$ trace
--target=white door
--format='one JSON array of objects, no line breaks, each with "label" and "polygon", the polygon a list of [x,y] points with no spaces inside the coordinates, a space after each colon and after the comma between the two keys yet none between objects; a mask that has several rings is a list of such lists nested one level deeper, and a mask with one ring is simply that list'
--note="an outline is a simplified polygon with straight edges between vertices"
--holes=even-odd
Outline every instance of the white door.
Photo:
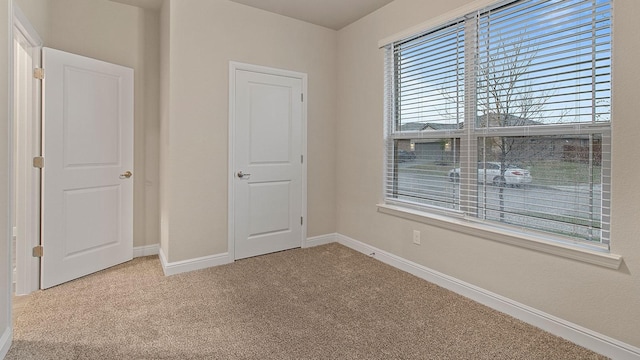
[{"label": "white door", "polygon": [[132,240],[133,179],[130,172],[133,168],[133,70],[128,68],[48,48],[43,48],[43,65],[45,72],[43,83],[43,149],[44,163],[42,183],[42,243],[44,250],[41,266],[41,288],[48,288],[132,259]]},{"label": "white door", "polygon": [[235,101],[233,105],[233,152],[234,248],[235,260],[302,246],[303,228],[303,119],[303,78],[235,69]]}]

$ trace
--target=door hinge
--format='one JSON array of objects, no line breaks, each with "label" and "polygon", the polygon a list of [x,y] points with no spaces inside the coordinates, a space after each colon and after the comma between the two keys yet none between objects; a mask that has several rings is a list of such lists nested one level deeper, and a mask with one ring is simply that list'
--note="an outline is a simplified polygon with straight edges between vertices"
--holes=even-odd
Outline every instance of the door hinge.
[{"label": "door hinge", "polygon": [[38,246],[33,247],[32,252],[32,256],[35,257],[42,257],[43,255],[43,247],[42,245],[38,245]]},{"label": "door hinge", "polygon": [[33,167],[42,169],[43,167],[44,169],[44,157],[40,156],[38,156],[33,158]]},{"label": "door hinge", "polygon": [[301,93],[301,102],[304,102],[304,95],[305,94]]},{"label": "door hinge", "polygon": [[304,157],[305,156],[301,155],[301,164],[305,163],[304,162]]},{"label": "door hinge", "polygon": [[42,68],[35,68],[33,72],[33,75],[35,79],[42,80],[44,79],[44,74],[45,76],[44,69]]},{"label": "door hinge", "polygon": [[303,217],[301,217],[301,225],[303,225]]}]

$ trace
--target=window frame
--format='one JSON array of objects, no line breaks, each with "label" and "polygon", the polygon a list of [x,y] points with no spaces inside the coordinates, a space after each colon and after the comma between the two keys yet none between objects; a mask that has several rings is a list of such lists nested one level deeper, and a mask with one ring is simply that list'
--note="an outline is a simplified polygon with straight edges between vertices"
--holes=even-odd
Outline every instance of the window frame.
[{"label": "window frame", "polygon": [[[433,130],[427,133],[419,131],[401,131],[397,130],[395,82],[395,72],[389,70],[389,62],[395,64],[394,45],[395,41],[405,41],[459,22],[461,15],[465,17],[465,28],[474,29],[471,40],[465,33],[465,41],[475,41],[476,35],[477,18],[470,21],[469,15],[474,16],[489,9],[500,7],[518,1],[516,0],[498,2],[492,1],[480,10],[463,8],[438,25],[432,22],[427,31],[416,31],[411,35],[406,32],[393,38],[385,43],[385,146],[384,203],[378,205],[380,212],[438,226],[455,229],[465,234],[470,227],[490,238],[510,239],[506,242],[557,254],[560,247],[563,257],[566,249],[576,250],[579,254],[585,253],[612,256],[604,262],[617,268],[622,257],[610,253],[609,240],[610,229],[609,220],[602,230],[606,235],[606,240],[601,243],[589,242],[544,231],[539,231],[483,220],[471,214],[479,210],[478,204],[473,202],[478,193],[476,161],[468,160],[460,166],[468,171],[464,181],[460,185],[460,195],[459,208],[453,209],[416,203],[389,196],[389,179],[397,175],[397,164],[394,160],[395,152],[393,141],[401,140],[458,138],[468,146],[465,150],[469,159],[477,158],[477,141],[483,137],[515,136],[575,135],[578,129],[581,135],[599,134],[608,155],[602,160],[607,162],[607,170],[603,177],[610,180],[602,185],[610,188],[611,160],[611,121],[603,123],[576,123],[530,126],[515,126],[499,128],[491,127],[465,126],[461,129]],[[469,69],[469,64],[465,63],[464,77],[473,76],[473,86],[465,86],[465,99],[476,99],[475,93],[477,76],[476,69]],[[465,105],[464,110],[473,114],[465,113],[464,120],[475,118],[477,111],[476,102],[470,106]],[[602,194],[602,203],[610,203],[610,191]],[[476,56],[476,53],[468,54],[465,44],[465,56]],[[602,217],[610,218],[609,210]],[[587,260],[587,262],[598,263],[603,259],[595,261]],[[613,24],[609,31],[613,34]],[[568,257],[576,258],[574,253]],[[445,18],[439,17],[435,22]],[[578,258],[584,260],[582,254]]]}]

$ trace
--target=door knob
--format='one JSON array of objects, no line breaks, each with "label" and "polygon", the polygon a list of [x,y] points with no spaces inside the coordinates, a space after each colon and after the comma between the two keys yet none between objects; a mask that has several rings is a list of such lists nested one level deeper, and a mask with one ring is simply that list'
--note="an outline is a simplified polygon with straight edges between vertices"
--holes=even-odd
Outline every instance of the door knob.
[{"label": "door knob", "polygon": [[127,171],[122,174],[119,175],[120,179],[127,179],[131,177],[132,176],[132,172],[131,171]]},{"label": "door knob", "polygon": [[242,178],[250,176],[252,174],[246,173],[242,173],[244,172],[240,171],[237,173],[237,177],[240,178]]}]

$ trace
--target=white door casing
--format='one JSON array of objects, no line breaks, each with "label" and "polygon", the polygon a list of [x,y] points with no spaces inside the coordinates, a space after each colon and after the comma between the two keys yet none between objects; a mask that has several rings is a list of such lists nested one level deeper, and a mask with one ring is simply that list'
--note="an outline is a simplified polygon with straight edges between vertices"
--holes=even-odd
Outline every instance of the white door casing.
[{"label": "white door casing", "polygon": [[15,295],[22,295],[28,294],[39,289],[39,283],[40,264],[39,259],[32,256],[32,248],[40,243],[40,169],[34,168],[32,164],[33,157],[41,154],[40,110],[41,98],[41,87],[40,80],[35,79],[33,75],[34,68],[41,67],[41,58],[42,40],[18,6],[14,4],[13,10],[14,60],[14,139],[15,201],[14,205],[16,248],[14,248],[16,259]]},{"label": "white door casing", "polygon": [[47,48],[43,48],[43,65],[45,72],[43,83],[43,154],[45,161],[42,178],[42,243],[44,250],[41,266],[41,288],[48,288],[132,259],[133,249],[133,177],[122,176],[133,169],[133,69]]},{"label": "white door casing", "polygon": [[306,215],[306,167],[304,159],[306,152],[306,107],[303,98],[306,88],[306,75],[298,73],[231,62],[230,77],[230,192],[229,196],[230,236],[229,250],[235,260],[293,248],[301,246],[306,233],[306,224],[303,219]]}]

